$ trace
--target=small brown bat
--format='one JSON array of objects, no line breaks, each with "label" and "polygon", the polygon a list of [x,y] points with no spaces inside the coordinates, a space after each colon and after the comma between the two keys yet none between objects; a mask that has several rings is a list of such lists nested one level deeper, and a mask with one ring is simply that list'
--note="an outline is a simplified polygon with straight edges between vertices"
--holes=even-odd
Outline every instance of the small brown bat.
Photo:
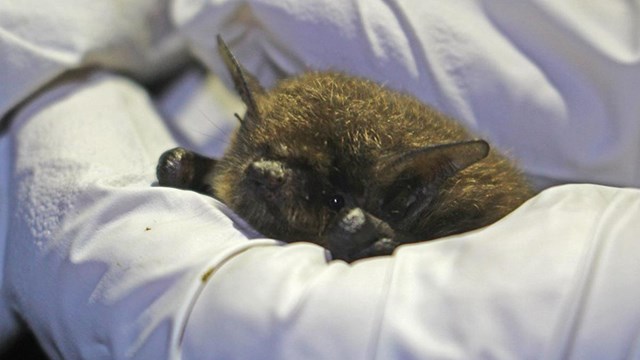
[{"label": "small brown bat", "polygon": [[238,63],[222,39],[218,36],[219,49],[247,110],[223,157],[217,160],[180,148],[169,150],[160,157],[157,174],[160,185],[193,190],[218,198],[264,235],[289,242],[307,241],[326,247],[334,258],[350,262],[361,258],[390,254],[401,244],[430,240],[479,228],[493,223],[513,210],[534,194],[531,188],[512,162],[456,122],[411,96],[394,91],[367,80],[335,72],[309,72],[281,81],[268,92]]}]

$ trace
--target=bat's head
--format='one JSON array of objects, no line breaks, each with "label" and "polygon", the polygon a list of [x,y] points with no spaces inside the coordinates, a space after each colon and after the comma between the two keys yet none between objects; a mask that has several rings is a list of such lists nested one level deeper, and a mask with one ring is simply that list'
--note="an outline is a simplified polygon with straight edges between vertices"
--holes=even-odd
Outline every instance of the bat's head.
[{"label": "bat's head", "polygon": [[[347,260],[390,252],[398,243],[419,241],[443,235],[443,224],[429,223],[426,219],[434,217],[440,222],[454,184],[461,183],[468,187],[470,183],[463,180],[490,152],[489,146],[484,140],[475,140],[459,125],[413,98],[382,87],[370,81],[333,72],[309,73],[282,81],[268,92],[238,63],[222,40],[218,38],[221,54],[231,73],[235,88],[248,108],[225,154],[216,167],[212,185],[215,195],[264,235],[287,241],[310,241],[326,247],[337,257]],[[477,213],[476,207],[468,202],[457,205],[471,207],[470,212]],[[457,211],[458,216],[465,216],[465,211]]]}]

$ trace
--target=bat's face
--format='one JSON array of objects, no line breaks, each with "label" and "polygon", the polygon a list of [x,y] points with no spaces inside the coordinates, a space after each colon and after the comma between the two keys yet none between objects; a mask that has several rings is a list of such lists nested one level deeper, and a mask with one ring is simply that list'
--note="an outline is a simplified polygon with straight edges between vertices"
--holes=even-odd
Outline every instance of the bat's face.
[{"label": "bat's face", "polygon": [[301,156],[301,152],[296,152],[298,156],[292,157],[287,147],[276,144],[257,144],[243,147],[242,151],[230,148],[227,156],[220,160],[216,173],[213,187],[217,196],[264,235],[287,241],[310,241],[322,245],[322,235],[327,224],[332,215],[343,204],[342,191],[327,176],[327,169],[313,163],[311,158]]},{"label": "bat's face", "polygon": [[[406,139],[406,134],[419,130],[420,126],[407,129],[401,127],[424,120],[419,118],[391,123],[388,119],[402,115],[389,113],[390,109],[405,109],[404,99],[365,81],[338,74],[315,74],[289,80],[268,93],[258,93],[254,98],[256,109],[247,114],[223,158],[218,162],[212,186],[217,197],[265,235],[286,241],[308,241],[327,247],[333,254],[346,260],[391,252],[398,243],[418,240],[427,236],[420,227],[421,220],[434,202],[441,184],[459,171],[488,155],[488,145],[482,140],[468,140],[445,144],[416,144]],[[424,113],[433,115],[425,106]]]}]

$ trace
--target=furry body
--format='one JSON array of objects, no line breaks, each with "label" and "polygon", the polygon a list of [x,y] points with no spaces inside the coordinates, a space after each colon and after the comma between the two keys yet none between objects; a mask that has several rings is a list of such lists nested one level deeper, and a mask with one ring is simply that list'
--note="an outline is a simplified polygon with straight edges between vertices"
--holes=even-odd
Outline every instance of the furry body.
[{"label": "furry body", "polygon": [[526,181],[510,160],[496,152],[458,123],[412,97],[383,87],[371,81],[334,72],[310,72],[284,80],[267,92],[239,65],[221,42],[223,56],[231,57],[228,61],[236,86],[248,109],[224,156],[217,161],[180,149],[170,150],[161,157],[158,169],[159,184],[197,190],[218,198],[265,235],[290,242],[305,241],[317,243],[331,250],[335,257],[350,261],[365,257],[388,254],[400,244],[428,240],[467,231],[488,225],[503,217],[533,195]]}]

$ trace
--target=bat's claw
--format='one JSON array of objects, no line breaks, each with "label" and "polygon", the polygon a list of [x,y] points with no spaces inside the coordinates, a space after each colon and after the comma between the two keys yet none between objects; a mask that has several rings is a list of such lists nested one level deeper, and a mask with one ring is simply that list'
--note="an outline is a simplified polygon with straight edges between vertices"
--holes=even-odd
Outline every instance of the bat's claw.
[{"label": "bat's claw", "polygon": [[156,170],[156,174],[160,186],[172,187],[182,189],[188,189],[193,181],[194,171],[194,153],[181,147],[177,147],[166,151],[160,156]]}]

